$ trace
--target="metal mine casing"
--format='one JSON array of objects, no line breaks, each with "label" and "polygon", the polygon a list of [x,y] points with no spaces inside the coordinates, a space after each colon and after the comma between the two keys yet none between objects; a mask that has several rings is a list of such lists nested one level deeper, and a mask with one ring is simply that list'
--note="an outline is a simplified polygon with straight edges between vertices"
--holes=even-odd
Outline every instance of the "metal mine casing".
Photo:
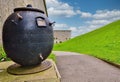
[{"label": "metal mine casing", "polygon": [[6,53],[8,57],[12,59],[15,62],[23,66],[28,66],[37,65],[39,64],[48,57],[52,50],[53,46],[53,33],[52,22],[51,24],[47,17],[44,13],[44,12],[38,9],[30,7],[23,7],[21,8],[15,8],[13,13],[8,17],[4,24],[3,29],[3,46]]}]

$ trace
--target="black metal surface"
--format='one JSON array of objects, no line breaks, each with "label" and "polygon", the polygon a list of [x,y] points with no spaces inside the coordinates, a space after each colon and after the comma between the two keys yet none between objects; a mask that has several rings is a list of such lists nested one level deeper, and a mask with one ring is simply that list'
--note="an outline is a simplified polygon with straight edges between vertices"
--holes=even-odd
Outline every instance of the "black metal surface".
[{"label": "black metal surface", "polygon": [[21,11],[34,11],[39,12],[44,14],[44,11],[40,10],[36,8],[32,8],[32,5],[30,4],[28,4],[27,7],[23,7],[17,8],[14,9],[14,12]]},{"label": "black metal surface", "polygon": [[[30,11],[28,8],[25,12],[24,7],[23,11],[21,8],[17,8],[14,13],[11,14],[7,19],[4,24],[3,29],[3,46],[6,53],[8,57],[12,59],[15,62],[24,66],[38,65],[39,64],[48,57],[52,49],[53,45],[53,29],[51,24],[50,26],[50,23],[47,17],[41,12],[36,12],[36,9],[34,12],[34,8],[32,9],[31,7]],[[44,18],[46,25],[47,26],[38,26],[36,18],[39,17]]]},{"label": "black metal surface", "polygon": [[33,11],[40,12],[44,14],[44,11],[34,8],[34,9],[30,7],[23,7],[19,8],[16,8],[15,7],[14,12],[21,11]]}]

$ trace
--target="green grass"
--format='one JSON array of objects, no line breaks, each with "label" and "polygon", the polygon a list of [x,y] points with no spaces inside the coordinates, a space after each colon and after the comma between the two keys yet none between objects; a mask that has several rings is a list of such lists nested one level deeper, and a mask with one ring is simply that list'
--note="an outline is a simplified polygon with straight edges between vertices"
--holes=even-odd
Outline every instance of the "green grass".
[{"label": "green grass", "polygon": [[0,47],[0,62],[3,61],[8,61],[11,60],[7,57],[5,52],[4,51],[3,47]]},{"label": "green grass", "polygon": [[116,63],[119,63],[120,65],[120,20],[116,21],[112,23],[98,29],[83,35],[79,36],[76,37],[70,40],[60,44],[58,44],[54,46],[54,50],[68,51],[81,53],[86,54],[100,58],[101,58],[108,61]]},{"label": "green grass", "polygon": [[48,59],[52,59],[55,63],[56,61],[56,56],[52,53],[51,53],[48,58]]}]

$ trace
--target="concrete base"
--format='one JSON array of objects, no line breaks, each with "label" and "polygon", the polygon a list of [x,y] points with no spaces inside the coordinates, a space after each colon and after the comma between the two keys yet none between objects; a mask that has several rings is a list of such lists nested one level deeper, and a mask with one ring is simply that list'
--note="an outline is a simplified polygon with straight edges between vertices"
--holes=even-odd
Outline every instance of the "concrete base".
[{"label": "concrete base", "polygon": [[40,64],[35,66],[22,66],[18,64],[14,64],[10,66],[7,68],[7,72],[14,75],[25,75],[29,74],[38,73],[46,70],[50,68],[51,66],[52,68],[52,63],[49,61],[46,60],[44,61]]},{"label": "concrete base", "polygon": [[61,77],[54,62],[52,60],[48,59],[47,60],[51,62],[52,62],[52,67],[47,70],[45,70],[45,71],[33,74],[23,75],[14,75],[10,74],[7,72],[7,68],[11,65],[15,63],[11,61],[3,62],[0,63],[0,82],[60,82],[60,79]]}]

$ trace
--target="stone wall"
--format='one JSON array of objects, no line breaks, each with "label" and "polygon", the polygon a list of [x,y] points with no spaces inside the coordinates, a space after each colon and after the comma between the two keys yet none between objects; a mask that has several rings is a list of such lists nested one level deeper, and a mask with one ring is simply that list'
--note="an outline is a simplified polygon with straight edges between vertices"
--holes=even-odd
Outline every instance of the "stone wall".
[{"label": "stone wall", "polygon": [[71,30],[54,30],[54,43],[61,43],[65,41],[70,39],[71,37]]},{"label": "stone wall", "polygon": [[24,7],[28,4],[32,4],[33,7],[40,9],[44,11],[46,12],[44,13],[47,13],[46,9],[45,0],[0,0],[0,46],[2,43],[2,30],[3,24],[7,17],[12,13],[14,8],[19,7]]}]

